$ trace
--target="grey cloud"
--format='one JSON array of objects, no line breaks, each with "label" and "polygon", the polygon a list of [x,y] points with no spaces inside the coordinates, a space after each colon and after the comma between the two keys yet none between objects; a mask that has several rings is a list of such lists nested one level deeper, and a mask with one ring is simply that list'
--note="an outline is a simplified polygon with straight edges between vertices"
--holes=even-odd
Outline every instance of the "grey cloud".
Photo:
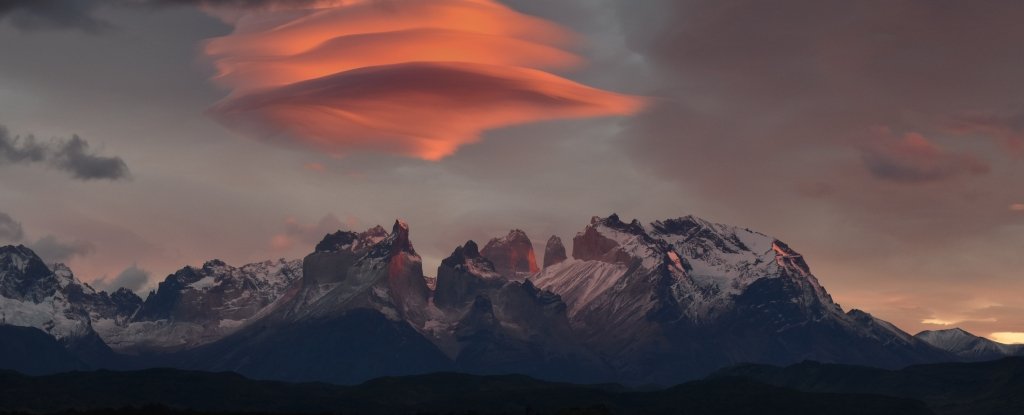
[{"label": "grey cloud", "polygon": [[55,29],[71,29],[89,33],[101,33],[113,28],[108,22],[97,18],[93,15],[94,10],[99,3],[91,0],[4,0],[0,5],[0,21],[8,20],[15,28],[24,31]]},{"label": "grey cloud", "polygon": [[16,221],[10,216],[4,212],[0,212],[0,244],[5,243],[16,243],[21,241],[24,237],[24,231],[21,223]]},{"label": "grey cloud", "polygon": [[79,240],[67,241],[58,240],[54,235],[47,235],[28,245],[41,258],[48,263],[65,262],[76,256],[83,256],[91,254],[95,251],[95,247],[91,242]]},{"label": "grey cloud", "polygon": [[6,20],[17,29],[23,31],[54,30],[75,30],[92,34],[106,33],[115,29],[113,24],[96,16],[96,9],[101,6],[112,6],[129,7],[133,6],[154,7],[179,6],[198,6],[224,8],[258,8],[279,5],[300,5],[310,3],[316,0],[105,0],[1,0],[0,5],[0,23]]},{"label": "grey cloud", "polygon": [[138,292],[148,285],[151,274],[149,271],[139,268],[137,264],[128,267],[112,278],[106,278],[90,283],[96,289],[110,291],[114,291],[120,288],[126,288]]},{"label": "grey cloud", "polygon": [[113,180],[126,178],[130,175],[127,166],[120,157],[104,157],[88,153],[89,144],[75,134],[71,139],[58,145],[52,160],[53,164],[60,169],[69,172],[76,178],[84,180],[102,179]]},{"label": "grey cloud", "polygon": [[126,163],[119,157],[109,157],[96,155],[89,151],[89,143],[75,134],[70,140],[54,139],[48,142],[41,142],[31,135],[24,137],[17,136],[11,137],[6,128],[0,125],[0,164],[4,161],[12,163],[45,163],[52,167],[70,174],[74,178],[82,180],[116,180],[129,178],[130,174]]}]

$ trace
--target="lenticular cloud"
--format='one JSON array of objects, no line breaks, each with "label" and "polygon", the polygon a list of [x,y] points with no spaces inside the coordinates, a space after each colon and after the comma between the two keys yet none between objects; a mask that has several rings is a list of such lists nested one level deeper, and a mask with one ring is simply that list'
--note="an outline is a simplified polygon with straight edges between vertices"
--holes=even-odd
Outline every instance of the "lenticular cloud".
[{"label": "lenticular cloud", "polygon": [[271,7],[233,11],[209,9],[235,25],[234,33],[208,41],[204,53],[213,58],[218,72],[214,82],[230,89],[232,93],[210,111],[223,124],[244,134],[282,143],[297,143],[338,156],[357,151],[378,151],[436,161],[455,152],[460,146],[477,141],[482,130],[552,119],[623,115],[635,112],[643,105],[641,99],[591,88],[545,71],[571,69],[581,64],[580,58],[564,49],[575,41],[572,34],[552,23],[519,13],[492,0],[354,0],[313,2],[289,7]]}]

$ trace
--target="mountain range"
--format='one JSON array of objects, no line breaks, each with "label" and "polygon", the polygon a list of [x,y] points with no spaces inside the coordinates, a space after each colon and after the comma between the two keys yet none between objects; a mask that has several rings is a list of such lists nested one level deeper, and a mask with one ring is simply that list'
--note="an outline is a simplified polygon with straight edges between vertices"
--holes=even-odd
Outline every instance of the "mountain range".
[{"label": "mountain range", "polygon": [[[803,256],[782,241],[751,230],[688,216],[642,224],[635,220],[627,222],[614,215],[592,218],[572,239],[569,250],[558,236],[548,238],[540,266],[528,235],[516,229],[483,245],[467,240],[442,261],[434,277],[426,276],[406,223],[398,219],[389,231],[379,225],[364,232],[340,231],[328,235],[302,260],[273,260],[233,267],[217,259],[170,274],[144,299],[129,290],[99,291],[78,280],[65,265],[46,264],[26,246],[0,246],[0,310],[4,325],[37,328],[29,333],[10,326],[0,345],[10,353],[2,367],[36,374],[87,368],[138,369],[160,366],[205,371],[232,371],[257,379],[353,384],[373,378],[451,371],[480,375],[523,374],[550,381],[668,385],[703,377],[724,367],[745,363],[786,365],[809,360],[893,369],[920,363],[987,360],[1024,353],[1024,347],[999,344],[957,329],[912,335],[861,310],[842,310],[814,275]],[[24,363],[45,359],[53,365]]]}]

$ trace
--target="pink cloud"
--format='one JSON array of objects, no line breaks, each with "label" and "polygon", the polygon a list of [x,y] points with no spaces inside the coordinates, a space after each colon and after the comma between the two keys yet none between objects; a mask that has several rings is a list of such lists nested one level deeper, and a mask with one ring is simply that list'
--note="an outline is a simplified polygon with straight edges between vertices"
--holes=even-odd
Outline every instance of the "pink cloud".
[{"label": "pink cloud", "polygon": [[862,162],[876,178],[901,182],[925,182],[938,181],[964,175],[976,175],[987,174],[991,168],[986,162],[971,154],[950,151],[934,143],[921,134],[914,132],[906,133],[901,136],[896,136],[887,128],[876,129],[876,135],[861,147]]},{"label": "pink cloud", "polygon": [[493,0],[410,0],[399,2],[356,0],[303,3],[291,8],[233,10],[234,33],[208,41],[204,52],[213,59],[219,73],[213,81],[231,89],[231,94],[211,109],[211,114],[224,125],[246,135],[285,145],[298,145],[337,156],[365,150],[437,161],[476,141],[484,131],[514,125],[549,120],[634,114],[644,105],[641,99],[592,88],[546,72],[550,69],[570,69],[583,63],[579,57],[563,49],[574,42],[574,35],[555,24],[513,10]]}]

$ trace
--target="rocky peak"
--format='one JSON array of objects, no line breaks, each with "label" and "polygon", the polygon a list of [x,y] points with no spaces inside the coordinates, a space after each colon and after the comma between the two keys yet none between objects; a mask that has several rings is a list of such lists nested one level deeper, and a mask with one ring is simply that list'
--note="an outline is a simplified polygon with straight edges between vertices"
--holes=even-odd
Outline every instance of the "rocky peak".
[{"label": "rocky peak", "polygon": [[381,241],[389,236],[389,235],[385,228],[379,225],[375,225],[375,226],[360,234],[359,235],[359,239],[364,247],[373,245]]},{"label": "rocky peak", "polygon": [[23,245],[9,246],[0,247],[0,296],[21,300],[28,300],[37,303],[57,292],[62,286],[58,278],[44,262],[30,249]]},{"label": "rocky peak", "polygon": [[216,272],[225,270],[229,266],[225,262],[219,259],[213,259],[205,262],[202,266],[202,270],[206,272]]},{"label": "rocky peak", "polygon": [[449,257],[444,259],[438,269],[434,298],[435,304],[443,307],[462,306],[471,299],[473,295],[485,289],[498,287],[505,283],[506,279],[496,272],[493,264],[488,258],[481,256],[476,243],[471,240],[466,242],[463,246],[457,247]]},{"label": "rocky peak", "polygon": [[390,238],[392,239],[391,250],[392,255],[404,252],[414,255],[418,255],[412,245],[409,235],[409,226],[403,219],[396,219]]},{"label": "rocky peak", "polygon": [[333,233],[327,234],[315,247],[314,252],[334,252],[349,249],[357,239],[359,235],[354,232],[340,230]]},{"label": "rocky peak", "polygon": [[552,235],[548,240],[545,246],[544,265],[545,268],[555,264],[561,263],[567,259],[566,251],[562,239],[555,235]]},{"label": "rocky peak", "polygon": [[491,239],[479,253],[492,261],[496,270],[507,278],[512,279],[522,279],[529,275],[539,271],[532,243],[524,231],[517,229],[512,229],[506,236]]},{"label": "rocky peak", "polygon": [[797,270],[799,274],[809,274],[810,270],[802,255],[793,250],[786,244],[777,240],[773,240],[772,245],[772,249],[776,255],[776,261],[780,267],[787,269],[793,269]]},{"label": "rocky peak", "polygon": [[478,262],[482,264],[486,264],[486,268],[487,268],[493,271],[493,264],[486,258],[482,257],[479,251],[478,246],[474,241],[469,240],[462,246],[457,247],[450,256],[442,260],[442,265],[446,265],[454,268],[454,267],[465,264],[471,261]]},{"label": "rocky peak", "polygon": [[573,240],[573,257],[580,260],[592,260],[627,265],[636,260],[642,261],[647,268],[653,268],[662,262],[662,256],[666,248],[663,243],[650,237],[638,220],[634,220],[627,224],[621,221],[616,213],[604,218],[594,217],[584,231],[576,235]]},{"label": "rocky peak", "polygon": [[361,233],[340,230],[326,235],[315,247],[314,252],[337,252],[344,251],[357,252],[362,252],[390,236],[382,226],[377,225]]},{"label": "rocky peak", "polygon": [[115,304],[132,305],[142,306],[141,305],[144,300],[133,291],[127,288],[121,287],[109,296]]}]

